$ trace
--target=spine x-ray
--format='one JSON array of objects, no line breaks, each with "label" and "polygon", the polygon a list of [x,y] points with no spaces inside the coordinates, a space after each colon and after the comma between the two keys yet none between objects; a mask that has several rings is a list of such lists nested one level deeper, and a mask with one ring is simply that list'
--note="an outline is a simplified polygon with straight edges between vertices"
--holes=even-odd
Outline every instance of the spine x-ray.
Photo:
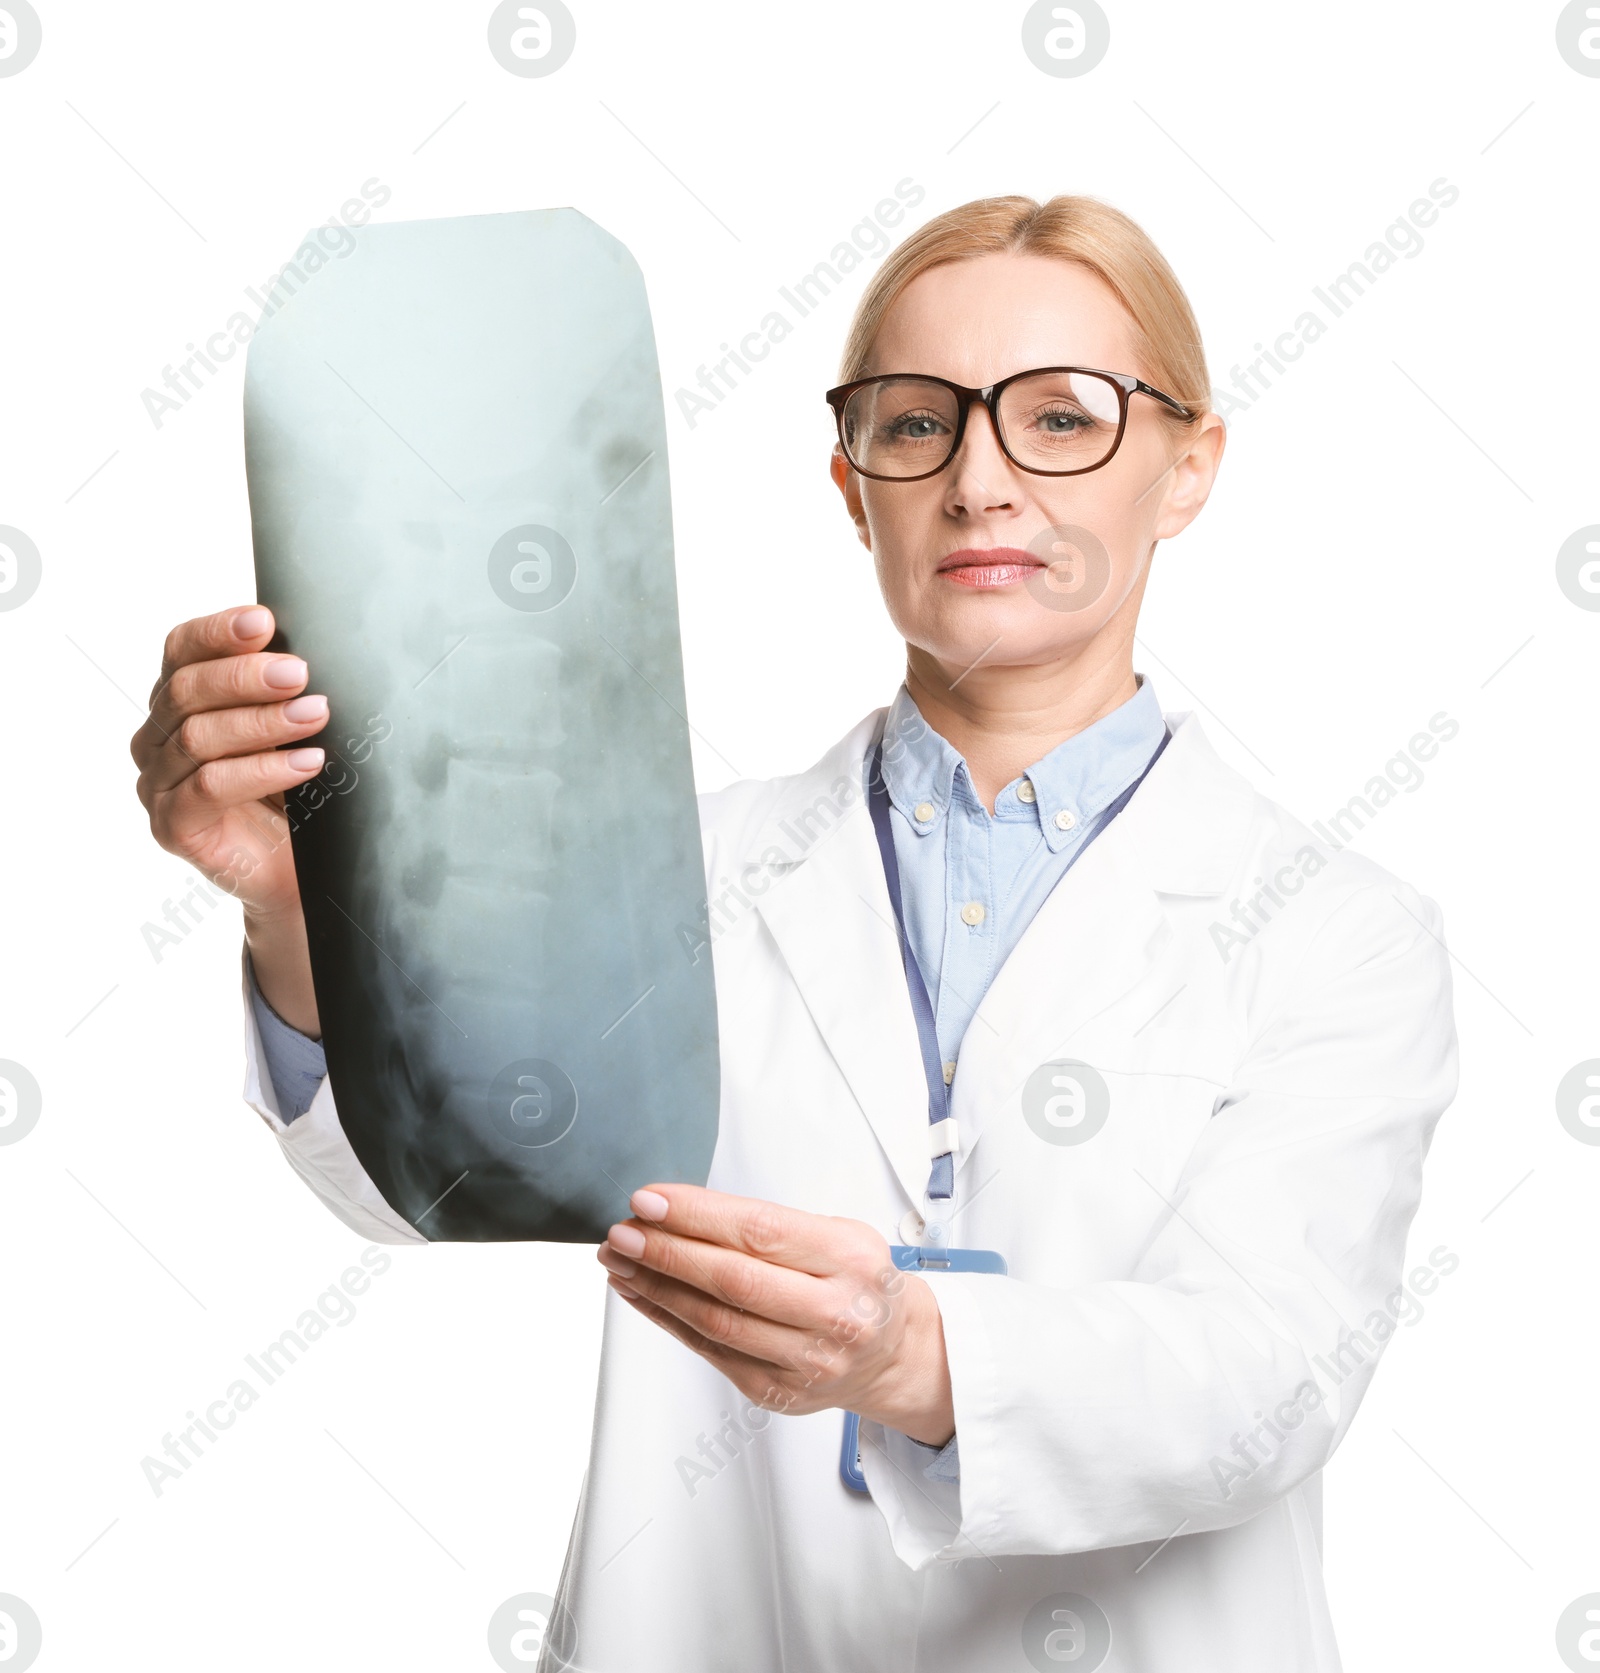
[{"label": "spine x-ray", "polygon": [[665,431],[653,336],[641,274],[625,248],[583,215],[564,209],[363,226],[352,250],[295,279],[287,268],[249,352],[245,396],[246,461],[259,596],[278,616],[278,647],[303,656],[330,705],[325,771],[286,798],[330,1078],[338,1114],[360,1161],[394,1210],[430,1239],[601,1241],[639,1184],[706,1178],[717,1133],[716,1015],[678,630]]}]

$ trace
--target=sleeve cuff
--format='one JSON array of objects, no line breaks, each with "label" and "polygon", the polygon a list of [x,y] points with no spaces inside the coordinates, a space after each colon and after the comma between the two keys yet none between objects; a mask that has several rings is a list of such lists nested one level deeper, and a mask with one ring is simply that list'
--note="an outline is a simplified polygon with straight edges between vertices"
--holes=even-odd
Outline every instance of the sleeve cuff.
[{"label": "sleeve cuff", "polygon": [[259,990],[248,951],[244,959],[246,983],[259,1036],[262,1064],[275,1096],[280,1119],[286,1126],[309,1109],[327,1073],[325,1054],[321,1043],[292,1027],[276,1014]]},{"label": "sleeve cuff", "polygon": [[955,1437],[943,1450],[927,1446],[883,1425],[863,1419],[860,1428],[862,1469],[871,1497],[886,1521],[895,1555],[915,1572],[940,1559],[980,1555],[971,1542],[963,1538],[960,1490],[953,1468],[948,1475],[935,1474],[947,1454],[954,1460]]},{"label": "sleeve cuff", "polygon": [[281,1021],[255,992],[247,951],[243,952],[241,977],[244,994],[245,1101],[272,1131],[292,1169],[334,1215],[357,1234],[380,1243],[424,1243],[429,1240],[401,1218],[380,1194],[351,1148],[336,1109],[331,1087],[325,1076],[318,1081],[309,1106],[297,1112],[292,1124],[268,1071],[266,1039],[271,1024],[320,1053],[322,1047]]},{"label": "sleeve cuff", "polygon": [[911,1437],[905,1437],[916,1450],[915,1456],[923,1462],[922,1473],[927,1480],[955,1484],[959,1484],[959,1465],[958,1436],[954,1435],[941,1447],[919,1442]]}]

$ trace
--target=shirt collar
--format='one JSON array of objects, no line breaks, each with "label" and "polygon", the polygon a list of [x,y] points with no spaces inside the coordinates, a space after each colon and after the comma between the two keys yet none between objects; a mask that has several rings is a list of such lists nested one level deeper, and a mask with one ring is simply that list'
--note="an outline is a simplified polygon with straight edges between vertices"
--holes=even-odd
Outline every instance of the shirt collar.
[{"label": "shirt collar", "polygon": [[965,762],[952,745],[928,725],[903,682],[888,710],[882,740],[884,782],[892,803],[921,835],[932,831],[944,816],[952,799],[957,770],[965,777]]},{"label": "shirt collar", "polygon": [[[1004,788],[997,799],[995,818],[1033,818],[1053,852],[1080,840],[1090,823],[1145,770],[1165,732],[1165,721],[1151,683],[1137,674],[1138,691],[1117,708],[1059,745]],[[903,683],[887,713],[884,732],[884,780],[891,800],[920,835],[936,830],[957,793],[976,804],[963,759],[949,742],[928,725]],[[1027,785],[1035,797],[1031,804],[1017,793]]]}]

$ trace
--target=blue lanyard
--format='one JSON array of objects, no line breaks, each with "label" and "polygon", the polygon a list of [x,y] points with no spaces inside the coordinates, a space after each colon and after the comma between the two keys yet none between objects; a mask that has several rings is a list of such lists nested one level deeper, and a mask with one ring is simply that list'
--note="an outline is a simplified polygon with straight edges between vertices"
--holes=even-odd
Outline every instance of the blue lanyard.
[{"label": "blue lanyard", "polygon": [[[949,1134],[940,1124],[948,1120],[951,1089],[945,1082],[933,1009],[922,973],[905,928],[900,879],[890,820],[890,804],[882,771],[882,744],[880,739],[869,768],[869,805],[893,912],[928,1088],[928,1118],[932,1131]],[[953,1195],[953,1146],[933,1158],[927,1196],[945,1200]]]},{"label": "blue lanyard", "polygon": [[[946,1201],[953,1196],[954,1154],[958,1146],[957,1126],[950,1116],[951,1087],[945,1081],[934,1012],[928,988],[905,927],[899,868],[890,820],[890,803],[882,769],[882,741],[881,736],[869,763],[868,786],[869,807],[893,912],[927,1082],[931,1164],[927,1198]],[[1073,865],[1122,810],[1153,767],[1173,735],[1168,728],[1140,775],[1113,801],[1068,863]]]}]

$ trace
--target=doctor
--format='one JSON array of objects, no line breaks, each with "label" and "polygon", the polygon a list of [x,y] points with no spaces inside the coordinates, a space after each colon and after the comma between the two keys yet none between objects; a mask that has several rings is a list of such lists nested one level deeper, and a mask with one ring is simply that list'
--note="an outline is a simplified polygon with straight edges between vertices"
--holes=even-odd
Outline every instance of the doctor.
[{"label": "doctor", "polygon": [[[1356,852],[1331,850],[1219,759],[1193,713],[1164,713],[1131,653],[1156,544],[1179,534],[1204,506],[1224,449],[1195,321],[1172,270],[1137,225],[1094,199],[978,200],[933,219],[890,255],[861,298],[842,361],[832,473],[907,649],[905,685],[804,773],[701,798],[723,1060],[720,1134],[708,1189],[646,1180],[598,1253],[610,1283],[591,1460],[541,1666],[607,1673],[977,1673],[1062,1667],[1118,1673],[1332,1673],[1340,1664],[1321,1574],[1321,1480],[1393,1331],[1425,1152],[1457,1082],[1449,971],[1435,904]],[[343,1136],[316,1042],[317,1012],[280,793],[316,773],[326,717],[303,661],[266,652],[271,616],[247,606],[178,627],[133,751],[157,840],[213,877],[253,856],[245,884],[250,1100],[310,1187],[365,1238],[420,1241],[372,1187]],[[859,1415],[859,1442],[841,1450],[846,1411]]]}]

